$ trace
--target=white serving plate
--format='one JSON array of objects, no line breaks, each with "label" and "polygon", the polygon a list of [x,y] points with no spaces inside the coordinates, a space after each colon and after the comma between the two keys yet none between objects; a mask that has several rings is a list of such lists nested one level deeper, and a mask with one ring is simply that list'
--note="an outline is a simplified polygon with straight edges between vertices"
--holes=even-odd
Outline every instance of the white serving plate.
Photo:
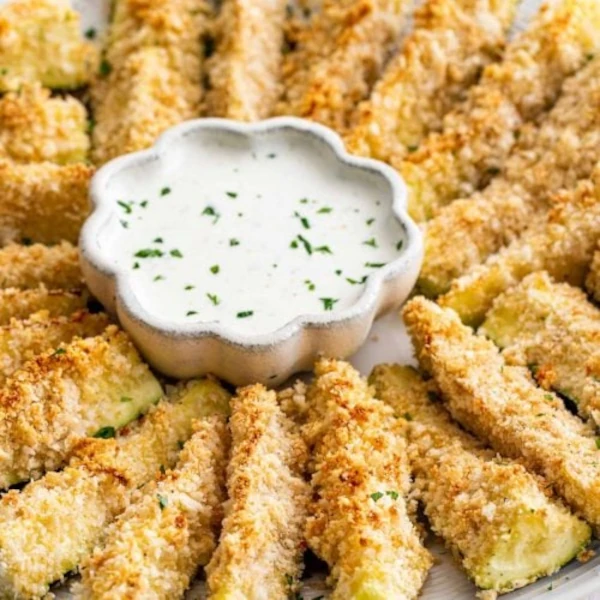
[{"label": "white serving plate", "polygon": [[[553,577],[545,578],[518,591],[502,596],[506,600],[600,600],[600,554],[584,565],[575,561],[563,568]],[[351,361],[363,374],[368,374],[373,366],[382,362],[413,363],[411,345],[403,325],[397,315],[390,315],[376,322],[367,341]],[[476,590],[453,561],[438,540],[430,539],[427,545],[437,558],[436,563],[429,575],[421,596],[421,600],[471,600],[475,598]],[[83,31],[93,26],[99,33],[104,30],[111,0],[73,0],[73,4],[81,13]],[[316,573],[307,580],[302,593],[303,599],[308,600],[326,593],[327,589],[324,585],[324,575]],[[515,29],[519,29],[536,10],[542,0],[523,0],[516,22]],[[187,595],[187,600],[198,600],[205,597],[203,584],[199,581]],[[70,598],[66,585],[54,591],[58,598]],[[594,546],[600,553],[600,542]],[[11,0],[0,0],[1,5]]]}]

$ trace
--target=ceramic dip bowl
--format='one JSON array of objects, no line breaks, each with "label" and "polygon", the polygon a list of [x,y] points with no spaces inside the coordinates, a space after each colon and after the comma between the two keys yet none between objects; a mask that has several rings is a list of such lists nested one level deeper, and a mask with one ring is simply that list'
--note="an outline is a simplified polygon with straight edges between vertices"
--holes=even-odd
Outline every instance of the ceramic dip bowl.
[{"label": "ceramic dip bowl", "polygon": [[412,290],[421,264],[423,249],[421,233],[405,212],[406,190],[397,172],[380,162],[347,155],[340,138],[329,129],[301,119],[279,118],[249,125],[220,119],[203,119],[186,122],[165,132],[152,148],[118,158],[99,169],[91,184],[93,211],[82,231],[80,245],[83,271],[91,292],[114,314],[155,369],[175,378],[190,378],[211,372],[237,386],[257,381],[276,386],[297,372],[311,368],[319,353],[342,358],[354,353],[365,340],[375,318],[399,306]]}]

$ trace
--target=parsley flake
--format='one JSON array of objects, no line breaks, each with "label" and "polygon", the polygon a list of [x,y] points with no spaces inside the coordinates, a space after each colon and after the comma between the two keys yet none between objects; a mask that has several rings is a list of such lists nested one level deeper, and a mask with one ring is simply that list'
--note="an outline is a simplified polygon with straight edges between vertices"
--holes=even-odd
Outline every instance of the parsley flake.
[{"label": "parsley flake", "polygon": [[159,237],[158,237],[153,240],[153,243],[162,243],[164,242],[163,238]]},{"label": "parsley flake", "polygon": [[160,196],[164,196],[170,194],[171,192],[171,188],[167,187],[163,187],[160,192]]},{"label": "parsley flake", "polygon": [[123,403],[133,402],[133,398],[127,396],[123,396],[120,398],[120,402]]},{"label": "parsley flake", "polygon": [[53,352],[52,356],[57,356],[66,354],[66,350],[63,348],[58,348]]},{"label": "parsley flake", "polygon": [[134,269],[138,269],[140,268],[140,264],[137,262],[134,263],[132,268]]},{"label": "parsley flake", "polygon": [[389,490],[391,491],[386,491],[386,495],[387,495],[393,499],[391,500],[397,500],[399,496],[399,494],[397,491]]},{"label": "parsley flake", "polygon": [[218,274],[220,270],[220,266],[216,264],[210,267],[211,274]]},{"label": "parsley flake", "polygon": [[244,311],[240,312],[237,313],[236,317],[240,319],[243,318],[247,318],[253,316],[254,312],[255,311],[249,310],[248,311]]},{"label": "parsley flake", "polygon": [[85,33],[85,37],[90,40],[92,40],[96,38],[97,33],[95,28],[88,28]]},{"label": "parsley flake", "polygon": [[410,422],[411,420],[412,422],[413,418],[411,414],[407,412],[406,411],[403,415],[404,419]]},{"label": "parsley flake", "polygon": [[234,199],[238,197],[238,193],[229,191],[227,191],[226,194],[229,197]]},{"label": "parsley flake", "polygon": [[231,238],[229,241],[229,245],[232,247],[234,247],[240,245],[240,244],[239,240],[235,238]]},{"label": "parsley flake", "polygon": [[138,258],[158,258],[163,256],[163,252],[158,249],[151,249],[147,248],[145,249],[141,249],[133,255]]},{"label": "parsley flake", "polygon": [[215,307],[216,306],[220,304],[220,300],[217,295],[208,293],[206,295]]},{"label": "parsley flake", "polygon": [[310,229],[310,223],[306,217],[304,217],[297,212],[294,212],[294,216],[299,219],[304,229]]},{"label": "parsley flake", "polygon": [[367,220],[366,221],[367,226],[369,226],[373,224],[375,220],[375,218],[371,218]]},{"label": "parsley flake", "polygon": [[131,203],[127,203],[123,201],[119,200],[118,199],[117,204],[124,210],[125,214],[131,214],[132,212],[132,208]]},{"label": "parsley flake", "polygon": [[384,267],[386,263],[377,263],[367,262],[366,264],[365,262],[365,267],[372,268],[380,268]]},{"label": "parsley flake", "polygon": [[597,449],[600,449],[600,438],[596,438],[595,442]]},{"label": "parsley flake", "polygon": [[148,204],[148,200],[144,200],[140,202],[140,206],[143,208],[146,208]]},{"label": "parsley flake", "polygon": [[339,303],[339,299],[329,298],[320,298],[320,299],[323,304],[324,310],[329,311],[333,310],[334,306],[338,301]]},{"label": "parsley flake", "polygon": [[172,249],[169,254],[173,257],[179,258],[183,258],[183,256],[180,250],[176,249]]},{"label": "parsley flake", "polygon": [[103,58],[99,66],[99,75],[102,77],[107,77],[111,73],[113,69],[112,66],[108,60],[104,59]]},{"label": "parsley flake", "polygon": [[308,240],[301,235],[297,235],[298,239],[303,245],[306,251],[309,255],[312,255],[313,249],[312,251],[312,246]]},{"label": "parsley flake", "polygon": [[195,286],[193,285],[186,285],[184,288],[185,291],[189,291],[195,288]]},{"label": "parsley flake", "polygon": [[158,503],[161,510],[161,511],[165,509],[167,507],[168,503],[168,499],[167,497],[160,494],[157,494]]},{"label": "parsley flake", "polygon": [[378,246],[376,241],[375,238],[370,238],[370,239],[363,242],[363,245],[367,245],[373,247],[373,248],[377,248]]},{"label": "parsley flake", "polygon": [[298,201],[302,204],[306,204],[308,203],[308,199],[307,198],[303,198]]},{"label": "parsley flake", "polygon": [[94,438],[109,439],[115,437],[116,431],[114,427],[110,426],[106,426],[99,429],[93,436]]},{"label": "parsley flake", "polygon": [[329,247],[330,246],[325,245],[324,246],[320,246],[315,248],[314,251],[317,252],[324,254],[333,254],[333,253]]},{"label": "parsley flake", "polygon": [[128,222],[124,220],[120,220],[120,221],[121,226],[125,229],[128,229],[129,224]]},{"label": "parsley flake", "polygon": [[161,275],[156,275],[153,280],[155,282],[160,281],[165,279],[165,277]]},{"label": "parsley flake", "polygon": [[214,223],[216,223],[219,219],[221,215],[211,206],[208,206],[203,210],[202,215],[204,215],[211,216],[215,218]]},{"label": "parsley flake", "polygon": [[333,209],[330,207],[323,207],[317,211],[317,214],[326,214],[331,213]]},{"label": "parsley flake", "polygon": [[371,493],[370,497],[375,503],[385,495],[381,492],[376,492],[372,494]]},{"label": "parsley flake", "polygon": [[191,310],[189,311],[187,311],[186,316],[192,316],[198,314],[197,311]]},{"label": "parsley flake", "polygon": [[404,240],[399,240],[396,245],[396,250],[401,250],[403,248]]},{"label": "parsley flake", "polygon": [[356,280],[351,278],[346,278],[346,281],[352,285],[361,285],[365,283],[368,277],[369,276],[365,275],[360,280]]},{"label": "parsley flake", "polygon": [[309,291],[314,291],[316,288],[315,284],[310,280],[306,279],[304,283]]}]

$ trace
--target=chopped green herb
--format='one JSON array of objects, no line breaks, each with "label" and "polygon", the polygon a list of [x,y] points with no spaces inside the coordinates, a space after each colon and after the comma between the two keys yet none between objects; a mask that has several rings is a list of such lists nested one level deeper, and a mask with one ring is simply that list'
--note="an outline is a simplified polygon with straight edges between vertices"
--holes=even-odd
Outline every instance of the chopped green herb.
[{"label": "chopped green herb", "polygon": [[119,200],[118,199],[117,203],[125,212],[127,214],[131,214],[132,212],[132,208],[131,203],[127,203],[123,201]]},{"label": "chopped green herb", "polygon": [[166,469],[165,469],[164,465],[161,464],[159,468],[160,473],[163,475],[166,473]]},{"label": "chopped green herb", "polygon": [[124,220],[120,220],[120,223],[123,228],[126,229],[128,228],[129,224],[128,222]]},{"label": "chopped green herb", "polygon": [[210,269],[211,273],[216,274],[218,274],[220,270],[220,266],[216,264],[210,267]]},{"label": "chopped green herb", "polygon": [[411,414],[407,412],[406,411],[403,415],[404,419],[410,422],[411,420],[412,422],[413,418]]},{"label": "chopped green herb", "polygon": [[154,282],[164,280],[165,278],[164,276],[160,275],[156,275],[153,280]]},{"label": "chopped green herb", "polygon": [[158,237],[153,240],[153,243],[162,243],[164,242],[163,238],[159,237]]},{"label": "chopped green herb", "polygon": [[170,255],[173,257],[179,258],[183,258],[183,256],[180,250],[176,249],[172,249],[171,251],[170,249]]},{"label": "chopped green herb", "polygon": [[95,28],[88,28],[85,33],[85,37],[90,40],[92,40],[96,38],[96,35],[97,33]]},{"label": "chopped green herb", "polygon": [[307,287],[309,291],[314,291],[316,288],[315,284],[311,281],[307,279],[305,282],[304,282]]},{"label": "chopped green herb", "polygon": [[276,153],[271,153],[266,156],[270,159],[273,159],[277,157]]},{"label": "chopped green herb", "polygon": [[549,394],[545,394],[544,397],[546,400],[551,401],[554,399],[553,395],[548,393]]},{"label": "chopped green herb", "polygon": [[157,497],[160,509],[163,510],[167,507],[168,503],[168,499],[167,497],[157,493]]},{"label": "chopped green herb", "polygon": [[375,218],[371,218],[367,220],[366,219],[366,224],[369,226],[373,224],[375,220]]},{"label": "chopped green herb", "polygon": [[66,350],[63,348],[58,348],[53,352],[52,356],[57,356],[66,354]]},{"label": "chopped green herb", "polygon": [[368,277],[369,276],[365,275],[360,280],[356,280],[351,278],[346,278],[346,281],[351,284],[354,285],[361,285],[365,283]]},{"label": "chopped green herb", "polygon": [[140,268],[140,264],[137,262],[134,263],[132,268],[134,269],[138,269]]},{"label": "chopped green herb", "polygon": [[4,76],[8,74],[9,70],[8,68],[0,68],[0,76]]},{"label": "chopped green herb", "polygon": [[120,398],[120,402],[125,403],[127,403],[133,401],[133,398],[127,396],[123,396]]},{"label": "chopped green herb", "polygon": [[330,246],[324,245],[326,246],[320,246],[315,248],[314,251],[317,252],[324,254],[333,254],[333,253],[329,247]]},{"label": "chopped green herb", "polygon": [[112,71],[112,66],[109,61],[105,60],[107,59],[102,59],[102,60],[99,66],[99,73],[101,77],[107,77]]},{"label": "chopped green herb", "polygon": [[220,215],[212,206],[208,206],[203,210],[202,215],[206,215],[210,216],[215,217],[214,223],[215,223],[219,220],[220,216]]},{"label": "chopped green herb", "polygon": [[337,276],[341,276],[342,274],[342,270],[338,269],[334,271]]},{"label": "chopped green herb", "polygon": [[189,291],[195,288],[195,286],[193,285],[186,285],[184,288],[185,291]]},{"label": "chopped green herb", "polygon": [[87,122],[87,133],[88,135],[92,135],[96,125],[96,121],[92,118],[89,118]]},{"label": "chopped green herb", "polygon": [[378,246],[376,241],[375,238],[370,238],[370,239],[363,242],[363,245],[367,245],[373,247],[373,248],[377,248]]},{"label": "chopped green herb", "polygon": [[365,262],[365,267],[372,268],[380,268],[384,267],[386,263],[377,263],[367,262],[366,264]]},{"label": "chopped green herb", "polygon": [[399,494],[397,491],[389,490],[391,491],[386,491],[386,495],[387,495],[393,499],[391,500],[397,500],[399,496]]},{"label": "chopped green herb", "polygon": [[290,244],[290,248],[295,249],[299,248],[298,247],[298,242],[295,240],[293,240]]},{"label": "chopped green herb", "polygon": [[494,176],[498,175],[501,171],[501,169],[497,167],[491,167],[487,169],[487,174]]},{"label": "chopped green herb", "polygon": [[226,195],[231,198],[236,198],[238,197],[238,193],[234,192],[228,191],[227,190]]},{"label": "chopped green herb", "polygon": [[404,240],[399,240],[396,245],[396,250],[398,250],[398,251],[402,249],[404,242]]},{"label": "chopped green herb", "polygon": [[308,240],[301,235],[296,236],[298,239],[303,245],[306,251],[309,255],[312,255],[313,249],[312,251],[312,246]]},{"label": "chopped green herb", "polygon": [[158,249],[150,249],[142,249],[135,253],[134,256],[140,258],[155,258],[163,256],[163,252]]},{"label": "chopped green herb", "polygon": [[381,492],[376,492],[372,494],[371,493],[370,497],[375,503],[385,495]]},{"label": "chopped green herb", "polygon": [[140,206],[143,208],[146,208],[148,204],[148,200],[144,200],[140,202]]},{"label": "chopped green herb", "polygon": [[288,585],[290,586],[293,584],[294,580],[292,576],[288,574],[285,575],[285,580]]},{"label": "chopped green herb", "polygon": [[160,195],[163,196],[167,195],[171,193],[171,188],[167,187],[161,188]]},{"label": "chopped green herb", "polygon": [[229,241],[229,245],[232,247],[238,246],[240,244],[239,240],[235,238],[231,238]]},{"label": "chopped green herb", "polygon": [[600,438],[596,438],[595,442],[597,449],[600,449]]},{"label": "chopped green herb", "polygon": [[418,145],[411,145],[407,146],[408,153],[413,153],[417,151],[419,147]]},{"label": "chopped green herb", "polygon": [[212,304],[216,306],[220,304],[220,300],[217,295],[208,293],[206,295],[212,303]]},{"label": "chopped green herb", "polygon": [[93,436],[94,438],[109,439],[115,437],[116,431],[114,427],[110,426],[106,426],[99,429]]},{"label": "chopped green herb", "polygon": [[320,299],[323,304],[324,310],[328,311],[333,310],[334,305],[338,302],[339,302],[339,299],[329,298],[320,298]]},{"label": "chopped green herb", "polygon": [[323,207],[316,212],[319,214],[326,214],[331,213],[333,209],[330,207]]},{"label": "chopped green herb", "polygon": [[308,203],[308,199],[307,198],[303,198],[298,201],[302,204],[306,204]]},{"label": "chopped green herb", "polygon": [[294,212],[294,216],[299,219],[302,225],[305,229],[310,229],[310,223],[306,217],[304,217],[297,212]]},{"label": "chopped green herb", "polygon": [[238,318],[246,318],[251,317],[254,313],[254,311],[253,311],[249,310],[251,311],[246,311],[238,312],[236,316]]},{"label": "chopped green herb", "polygon": [[191,310],[186,313],[186,316],[192,316],[198,314],[197,311]]}]

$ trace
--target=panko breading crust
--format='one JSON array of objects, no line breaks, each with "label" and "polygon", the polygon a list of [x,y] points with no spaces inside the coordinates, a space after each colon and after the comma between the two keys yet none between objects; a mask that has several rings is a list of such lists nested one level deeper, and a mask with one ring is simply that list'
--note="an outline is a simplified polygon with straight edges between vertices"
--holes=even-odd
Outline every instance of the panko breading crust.
[{"label": "panko breading crust", "polygon": [[478,78],[483,68],[500,57],[504,44],[504,37],[513,17],[516,0],[503,0],[492,4],[475,0],[428,0],[414,13],[414,32],[404,41],[401,52],[391,60],[368,99],[359,106],[356,121],[346,137],[346,145],[349,152],[386,161],[393,155],[397,158],[416,149],[429,132],[442,130],[442,117],[464,100],[466,91]]},{"label": "panko breading crust", "polygon": [[409,199],[409,211],[419,221],[431,219],[439,208],[457,198],[468,196],[486,184],[492,175],[502,169],[505,161],[516,140],[516,131],[524,122],[536,119],[556,101],[564,80],[584,65],[599,46],[600,18],[600,4],[595,0],[558,0],[545,6],[525,31],[508,44],[504,58],[501,62],[487,66],[479,84],[471,89],[465,105],[445,116],[443,133],[430,135],[418,150],[400,161],[392,158],[392,164],[400,170],[412,190]]},{"label": "panko breading crust", "polygon": [[83,599],[122,599],[149,598],[169,600],[182,597],[199,566],[207,563],[216,543],[216,535],[222,515],[221,505],[225,497],[225,475],[228,441],[228,433],[224,417],[211,417],[195,422],[193,436],[184,447],[176,468],[143,488],[141,498],[129,506],[125,511],[106,531],[105,540],[83,564],[81,583],[74,586],[75,597]]},{"label": "panko breading crust", "polygon": [[546,270],[558,281],[566,281],[575,285],[583,285],[600,233],[600,167],[595,169],[591,180],[584,180],[575,189],[557,194],[552,200],[552,207],[545,217],[535,223],[518,238],[466,275],[453,281],[449,291],[439,299],[440,304],[454,309],[466,324],[479,325],[492,304],[496,296],[517,283],[533,271]]},{"label": "panko breading crust", "polygon": [[90,210],[88,196],[88,185],[95,170],[90,166],[82,163],[62,165],[46,162],[22,165],[0,160],[0,246],[13,242],[21,242],[25,240],[47,244],[57,244],[64,240],[76,244],[78,240],[80,229]]},{"label": "panko breading crust", "polygon": [[547,209],[549,197],[560,189],[574,187],[579,179],[589,177],[600,157],[600,58],[593,60],[577,74],[565,82],[561,96],[553,109],[545,116],[539,129],[525,130],[520,141],[507,161],[502,175],[493,180],[490,186],[470,198],[456,201],[442,209],[437,216],[426,225],[425,258],[418,285],[423,293],[434,296],[447,291],[452,280],[464,274],[516,237],[531,224],[533,218]]},{"label": "panko breading crust", "polygon": [[596,302],[600,302],[600,243],[597,250],[595,251],[585,283],[586,290]]},{"label": "panko breading crust", "polygon": [[253,121],[269,117],[281,92],[280,84],[284,28],[287,0],[226,0],[223,4],[216,29],[216,52],[206,64],[210,85],[206,97],[206,110],[210,115],[244,121]]},{"label": "panko breading crust", "polygon": [[315,120],[343,134],[350,124],[358,102],[367,97],[371,87],[379,75],[387,58],[395,45],[408,7],[408,0],[324,0],[321,9],[315,12],[302,31],[298,32],[295,41],[296,49],[286,56],[283,67],[283,84],[284,94],[276,109],[276,114],[287,114]]},{"label": "panko breading crust", "polygon": [[209,597],[214,599],[237,598],[256,600],[263,598],[284,598],[297,590],[302,567],[303,538],[309,492],[309,488],[303,477],[307,456],[307,449],[292,421],[287,418],[278,405],[276,394],[258,384],[240,389],[232,402],[232,415],[230,421],[232,444],[230,460],[227,469],[227,488],[229,498],[225,505],[225,517],[218,547],[206,569]]},{"label": "panko breading crust", "polygon": [[308,390],[308,421],[304,433],[313,452],[311,463],[313,498],[310,504],[306,535],[309,547],[330,565],[330,581],[335,587],[330,599],[341,599],[366,597],[411,599],[417,597],[432,564],[432,558],[422,545],[417,531],[408,514],[406,499],[410,486],[408,457],[401,423],[394,418],[392,409],[373,397],[372,391],[356,371],[347,363],[322,359],[315,366],[315,380]]},{"label": "panko breading crust", "polygon": [[451,309],[444,309],[419,296],[408,303],[404,311],[404,316],[422,367],[432,374],[443,395],[447,408],[462,425],[490,443],[492,447],[505,456],[521,459],[527,467],[544,476],[572,509],[598,530],[600,526],[600,464],[594,429],[569,412],[557,396],[536,386],[526,368],[507,365],[494,344],[481,336],[476,336]]},{"label": "panko breading crust", "polygon": [[61,164],[85,161],[89,147],[89,139],[87,133],[87,113],[83,104],[71,96],[59,97],[50,97],[50,91],[38,85],[29,85],[14,93],[9,93],[0,98],[0,158],[13,160],[20,163],[49,161]]},{"label": "panko breading crust", "polygon": [[27,245],[10,244],[0,249],[0,288],[26,288],[30,289],[39,288],[42,284],[48,289],[74,289],[82,287],[83,279],[79,264],[78,250],[75,246],[64,241],[52,246],[46,246],[41,244]]}]

